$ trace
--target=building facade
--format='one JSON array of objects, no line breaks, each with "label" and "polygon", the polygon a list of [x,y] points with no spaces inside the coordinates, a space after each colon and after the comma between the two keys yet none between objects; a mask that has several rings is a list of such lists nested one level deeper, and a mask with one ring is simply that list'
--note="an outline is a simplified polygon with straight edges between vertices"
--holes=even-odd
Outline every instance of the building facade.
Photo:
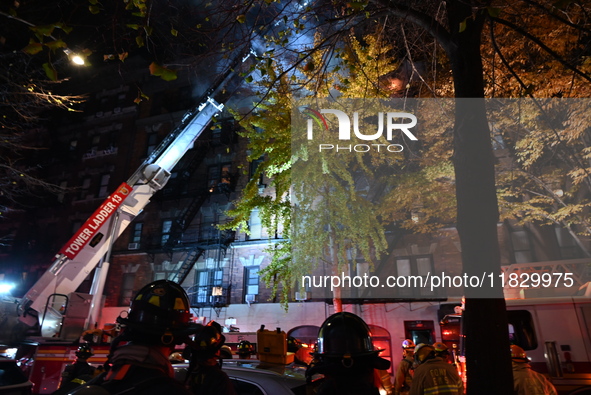
[{"label": "building facade", "polygon": [[[153,196],[152,201],[113,244],[101,311],[96,321],[87,325],[102,327],[126,311],[132,297],[145,284],[158,279],[179,281],[189,294],[195,320],[204,323],[214,319],[232,330],[239,328],[241,332],[253,332],[262,326],[287,330],[306,326],[317,327],[334,311],[332,300],[312,287],[293,289],[287,312],[272,293],[272,285],[262,282],[259,273],[271,262],[265,248],[281,239],[281,235],[270,235],[262,226],[257,211],[251,214],[248,233],[218,230],[217,225],[228,222],[226,214],[250,178],[257,163],[247,161],[247,140],[239,135],[239,126],[228,113],[222,113],[203,134],[175,168],[166,187]],[[144,72],[117,78],[95,77],[79,88],[91,92],[79,113],[56,116],[47,126],[46,142],[51,148],[51,153],[42,166],[41,177],[64,188],[64,194],[46,197],[43,206],[22,209],[0,225],[0,232],[11,241],[2,247],[0,274],[4,279],[17,282],[23,292],[47,269],[57,251],[116,187],[128,179],[141,163],[178,124],[187,110],[199,102],[204,83],[185,75],[167,83]],[[571,287],[532,287],[526,290],[506,289],[506,298],[521,299],[527,296],[551,296],[557,292],[572,296],[591,295],[589,258],[565,229],[551,226],[522,226],[506,221],[498,225],[502,270],[506,273],[574,273]],[[437,341],[445,337],[439,322],[461,304],[462,290],[443,295],[432,289],[392,289],[386,297],[373,297],[370,289],[355,288],[355,293],[344,294],[345,309],[360,315],[380,332],[389,356],[394,358],[399,344],[414,334],[426,341]],[[363,262],[352,262],[348,275],[370,274],[380,277],[411,275],[425,278],[429,273],[444,272],[451,276],[462,275],[460,243],[455,228],[449,227],[428,235],[410,234],[399,229],[388,234],[389,251],[372,270]],[[272,194],[268,180],[260,179],[259,194]],[[92,272],[78,291],[88,293],[93,276]],[[227,104],[240,111],[240,99]],[[251,94],[246,90],[237,95],[242,98]]]}]

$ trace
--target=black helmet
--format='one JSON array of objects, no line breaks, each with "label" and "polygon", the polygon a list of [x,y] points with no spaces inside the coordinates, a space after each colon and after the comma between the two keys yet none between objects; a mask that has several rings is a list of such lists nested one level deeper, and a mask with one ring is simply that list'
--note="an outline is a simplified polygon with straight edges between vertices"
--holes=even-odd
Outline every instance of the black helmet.
[{"label": "black helmet", "polygon": [[240,355],[249,355],[253,353],[254,349],[252,343],[247,340],[244,340],[240,341],[237,347],[237,353]]},{"label": "black helmet", "polygon": [[127,337],[132,339],[152,342],[159,342],[168,345],[174,342],[181,344],[184,340],[181,336],[190,334],[194,329],[190,321],[189,300],[185,290],[176,283],[168,280],[157,280],[143,287],[136,295],[132,302],[126,318],[118,317],[117,322],[126,326]]},{"label": "black helmet", "polygon": [[84,358],[88,358],[94,355],[92,349],[89,344],[83,343],[85,344],[80,345],[75,354],[78,357]]},{"label": "black helmet", "polygon": [[316,354],[321,357],[330,358],[341,358],[346,355],[354,357],[363,356],[372,356],[377,355],[379,351],[374,350],[369,328],[361,318],[354,314],[347,312],[340,312],[332,315],[326,319],[319,330],[318,339],[318,346]]},{"label": "black helmet", "polygon": [[225,341],[225,337],[222,333],[221,327],[216,321],[210,321],[207,325],[203,326],[196,334],[194,340],[189,344],[193,350],[192,355],[198,356],[198,359],[208,359],[214,356],[217,352],[221,348]]},{"label": "black helmet", "polygon": [[287,339],[287,351],[290,352],[297,352],[302,346],[302,342],[292,336],[288,336]]}]

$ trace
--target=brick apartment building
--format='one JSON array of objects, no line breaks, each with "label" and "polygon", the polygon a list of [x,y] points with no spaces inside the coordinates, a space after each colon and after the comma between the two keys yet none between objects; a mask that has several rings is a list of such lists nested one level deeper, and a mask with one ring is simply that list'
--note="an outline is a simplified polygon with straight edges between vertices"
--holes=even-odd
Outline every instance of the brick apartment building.
[{"label": "brick apartment building", "polygon": [[[97,317],[97,326],[112,322],[128,307],[131,296],[144,285],[154,280],[166,278],[180,281],[190,295],[194,315],[202,322],[214,319],[227,326],[231,324],[243,331],[255,331],[262,324],[287,330],[303,326],[317,327],[333,310],[331,301],[311,288],[292,293],[293,300],[287,312],[272,297],[270,287],[261,281],[258,272],[271,261],[263,250],[282,235],[268,235],[254,211],[251,217],[249,234],[217,230],[216,225],[227,221],[225,214],[248,180],[256,163],[246,161],[247,141],[238,135],[238,125],[227,113],[216,120],[215,127],[206,131],[176,167],[166,187],[155,195],[150,203],[114,244],[104,294],[103,307]],[[47,123],[43,144],[51,148],[44,156],[41,176],[48,181],[69,189],[61,195],[45,197],[42,206],[30,207],[14,213],[10,221],[0,222],[0,236],[7,236],[10,241],[0,251],[0,274],[4,279],[19,282],[22,293],[49,267],[53,256],[111,192],[134,172],[142,161],[178,123],[187,110],[194,105],[207,83],[207,77],[181,75],[176,81],[166,82],[144,71],[131,75],[87,77],[78,88],[89,96],[79,113],[60,114]],[[353,296],[360,298],[345,308],[361,315],[381,333],[389,351],[418,327],[432,333],[432,339],[442,339],[438,321],[460,303],[461,292],[445,296],[426,290],[393,290],[389,298],[373,299],[358,288]],[[507,271],[533,272],[568,265],[577,275],[577,288],[589,283],[589,266],[581,250],[563,229],[530,225],[517,227],[506,221],[498,226],[503,269]],[[408,274],[422,276],[435,270],[458,276],[462,272],[459,243],[455,229],[451,227],[430,235],[413,235],[397,230],[388,234],[389,252],[376,266],[372,274],[382,276]],[[364,274],[370,269],[361,261],[350,268],[350,274]],[[227,105],[240,108],[240,99],[249,94],[246,89]],[[272,193],[267,179],[260,181],[260,194]],[[78,291],[89,292],[92,272]],[[151,99],[135,104],[140,91]]]}]

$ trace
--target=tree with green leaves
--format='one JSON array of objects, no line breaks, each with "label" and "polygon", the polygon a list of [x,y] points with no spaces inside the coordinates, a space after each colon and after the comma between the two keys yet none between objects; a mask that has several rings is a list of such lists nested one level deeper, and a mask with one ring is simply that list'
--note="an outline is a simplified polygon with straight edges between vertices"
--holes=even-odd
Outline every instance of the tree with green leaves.
[{"label": "tree with green leaves", "polygon": [[52,110],[73,111],[76,104],[83,100],[81,96],[69,95],[62,95],[55,93],[60,81],[48,81],[44,70],[36,59],[23,52],[15,51],[5,42],[0,55],[0,130],[0,218],[4,218],[8,212],[25,208],[27,204],[35,204],[34,199],[38,196],[63,193],[63,189],[45,181],[39,175],[39,168],[44,164],[42,158],[46,156],[47,148],[39,143],[47,139],[44,124],[47,117],[47,112]]},{"label": "tree with green leaves", "polygon": [[[575,47],[584,49],[588,13],[584,5],[572,2],[554,3],[528,0],[520,2],[488,1],[434,1],[415,3],[392,1],[366,1],[338,4],[329,16],[326,9],[317,8],[314,16],[327,22],[328,27],[323,28],[322,44],[327,45],[349,34],[354,25],[358,31],[367,23],[388,25],[388,37],[399,37],[413,68],[413,76],[420,77],[419,85],[426,88],[430,95],[448,94],[457,98],[453,131],[453,154],[454,176],[457,204],[457,227],[460,237],[464,269],[468,274],[485,271],[499,271],[500,263],[496,227],[499,219],[491,138],[484,100],[471,100],[485,97],[485,93],[503,91],[496,86],[506,78],[522,93],[533,94],[535,85],[524,83],[518,75],[525,73],[531,78],[541,70],[535,68],[537,62],[546,64],[548,57],[554,62],[550,70],[553,75],[564,75],[567,69],[574,84],[589,79],[577,57],[568,59],[563,55],[570,54],[569,45],[563,46],[567,53],[561,53],[545,43],[534,30],[545,31],[558,25],[579,33]],[[466,355],[468,363],[468,393],[487,394],[509,393],[512,389],[510,366],[507,355],[508,343],[507,324],[502,290],[497,289],[496,298],[482,299],[468,293],[466,304]],[[519,71],[512,66],[499,46],[500,38],[511,43],[511,49],[521,45],[528,50],[512,58],[515,63],[523,62]],[[295,63],[305,63],[310,68],[323,70],[322,66],[313,61],[309,51]],[[421,61],[429,72],[421,72],[417,66]],[[487,339],[486,345],[480,340],[483,336]],[[489,344],[494,344],[495,352],[490,349]],[[540,56],[527,58],[529,53]],[[547,20],[542,24],[535,24],[541,20]],[[493,378],[492,371],[499,372]],[[483,66],[483,57],[488,63]]]}]

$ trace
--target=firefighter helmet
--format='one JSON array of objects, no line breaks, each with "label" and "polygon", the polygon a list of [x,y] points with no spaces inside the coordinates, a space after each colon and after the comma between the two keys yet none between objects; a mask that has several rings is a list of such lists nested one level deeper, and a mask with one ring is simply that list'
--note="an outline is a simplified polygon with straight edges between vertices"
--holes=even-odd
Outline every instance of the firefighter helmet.
[{"label": "firefighter helmet", "polygon": [[402,348],[405,349],[413,349],[415,348],[415,344],[414,343],[411,339],[407,339],[402,342]]},{"label": "firefighter helmet", "polygon": [[367,356],[375,356],[380,352],[374,349],[369,328],[361,318],[354,314],[347,312],[340,312],[332,315],[326,319],[319,330],[318,339],[318,348],[316,354],[321,357],[333,358],[341,358],[344,356],[354,357]]},{"label": "firefighter helmet", "polygon": [[[355,370],[360,366],[382,370],[388,370],[391,362],[378,356],[382,350],[374,348],[369,327],[361,318],[354,314],[347,312],[339,312],[328,317],[324,322],[320,328],[318,336],[317,349],[312,355],[317,362],[318,370],[335,366],[349,370],[355,365]],[[361,360],[361,363],[357,363],[356,360]]]},{"label": "firefighter helmet", "polygon": [[157,280],[143,287],[136,295],[132,301],[126,318],[119,316],[116,321],[125,326],[128,333],[127,337],[151,343],[161,343],[167,345],[174,343],[181,344],[190,333],[194,333],[195,325],[190,323],[189,299],[183,288],[176,283],[168,280]]},{"label": "firefighter helmet", "polygon": [[181,352],[173,352],[169,357],[169,361],[174,364],[175,363],[184,363],[185,361],[185,359],[183,357]]},{"label": "firefighter helmet", "polygon": [[292,336],[288,336],[287,339],[287,351],[290,352],[297,352],[302,346],[302,342],[294,337]]},{"label": "firefighter helmet", "polygon": [[251,355],[254,351],[254,347],[253,347],[252,343],[247,340],[243,340],[241,341],[240,341],[237,347],[237,352],[240,357]]},{"label": "firefighter helmet", "polygon": [[223,345],[220,349],[220,358],[223,359],[232,359],[232,351],[230,347],[226,345]]},{"label": "firefighter helmet", "polygon": [[433,358],[435,355],[435,349],[432,345],[421,343],[416,346],[414,354],[414,358],[417,363],[419,365],[423,363],[427,360]]},{"label": "firefighter helmet", "polygon": [[196,334],[194,340],[189,344],[193,350],[193,355],[197,355],[201,359],[209,359],[215,355],[225,342],[225,337],[222,333],[221,325],[214,321],[210,321],[207,325],[203,326],[200,331]]},{"label": "firefighter helmet", "polygon": [[511,345],[510,347],[511,355],[512,360],[516,362],[527,362],[530,360],[528,360],[526,352],[519,346],[515,345]]},{"label": "firefighter helmet", "polygon": [[433,344],[433,348],[434,348],[436,352],[443,352],[448,350],[447,344],[446,346],[443,342],[437,342]]},{"label": "firefighter helmet", "polygon": [[83,343],[85,344],[80,345],[76,352],[75,353],[76,356],[82,358],[88,358],[94,355],[92,349],[89,344]]}]

